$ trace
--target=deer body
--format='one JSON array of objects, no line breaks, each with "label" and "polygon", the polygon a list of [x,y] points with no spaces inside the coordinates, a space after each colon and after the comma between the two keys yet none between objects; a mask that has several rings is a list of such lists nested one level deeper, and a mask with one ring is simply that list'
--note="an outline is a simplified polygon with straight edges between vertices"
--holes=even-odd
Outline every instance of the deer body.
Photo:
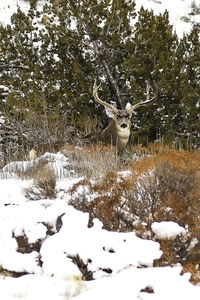
[{"label": "deer body", "polygon": [[91,141],[96,143],[97,142],[101,142],[106,144],[110,144],[117,147],[118,151],[122,151],[126,146],[128,142],[130,134],[131,123],[131,119],[133,111],[138,108],[146,105],[153,102],[156,98],[149,99],[151,100],[147,99],[146,101],[140,102],[136,104],[129,107],[127,107],[123,110],[119,110],[114,106],[99,99],[98,94],[98,86],[96,85],[96,81],[95,81],[93,89],[93,95],[95,99],[98,103],[102,105],[106,108],[106,112],[109,117],[113,119],[110,123],[102,132],[94,134],[91,138]]}]

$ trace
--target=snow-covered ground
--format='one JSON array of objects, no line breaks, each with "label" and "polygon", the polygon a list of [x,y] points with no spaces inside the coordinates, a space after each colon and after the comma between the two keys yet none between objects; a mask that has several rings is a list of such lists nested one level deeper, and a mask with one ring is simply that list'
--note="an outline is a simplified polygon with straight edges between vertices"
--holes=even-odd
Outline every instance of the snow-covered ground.
[{"label": "snow-covered ground", "polygon": [[[146,9],[153,10],[155,14],[159,14],[164,12],[165,10],[169,10],[169,16],[170,22],[174,27],[174,29],[177,33],[179,37],[182,37],[184,33],[188,33],[191,29],[193,23],[200,23],[200,14],[195,15],[191,14],[192,10],[192,7],[195,3],[198,8],[200,7],[200,0],[174,0],[176,1],[168,0],[135,0],[136,4],[136,9],[139,10],[142,6]],[[16,10],[18,5],[24,12],[27,12],[29,8],[29,1],[21,0],[1,0],[0,15],[0,23],[5,24],[9,24],[11,16]],[[38,6],[40,7],[49,0],[38,0]]]},{"label": "snow-covered ground", "polygon": [[[51,165],[56,171],[56,175],[60,174],[59,169],[63,168],[69,171],[62,173],[56,184],[56,199],[49,199],[31,200],[28,196],[27,190],[33,187],[33,180],[22,180],[12,175],[12,179],[0,179],[0,265],[3,271],[0,276],[0,283],[1,299],[8,300],[33,300],[37,299],[60,300],[74,299],[81,300],[105,299],[148,300],[189,299],[200,300],[200,288],[189,283],[190,274],[180,275],[182,269],[181,266],[171,267],[153,267],[153,262],[161,257],[162,253],[158,242],[138,238],[134,232],[125,233],[115,232],[110,232],[102,228],[102,223],[95,218],[93,227],[88,227],[89,215],[76,210],[67,203],[70,199],[69,189],[74,183],[79,181],[70,170],[70,161],[61,154],[48,154],[44,156],[51,161]],[[172,239],[178,235],[184,235],[187,231],[176,223],[170,222],[156,223],[152,224],[152,230],[157,237]],[[28,162],[15,163],[18,167],[28,168]],[[3,169],[6,175],[9,171],[9,165]],[[11,277],[16,274],[23,275],[18,278]],[[13,175],[14,162],[11,169]],[[93,280],[87,280],[89,275]]]}]

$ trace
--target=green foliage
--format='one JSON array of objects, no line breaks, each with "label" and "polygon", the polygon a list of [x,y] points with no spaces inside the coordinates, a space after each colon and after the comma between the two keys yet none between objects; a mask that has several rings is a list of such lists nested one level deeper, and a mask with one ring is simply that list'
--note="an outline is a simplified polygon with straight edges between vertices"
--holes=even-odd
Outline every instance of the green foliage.
[{"label": "green foliage", "polygon": [[0,110],[5,117],[4,130],[8,142],[10,134],[6,131],[8,127],[15,132],[15,142],[9,141],[12,145],[20,146],[21,140],[25,138],[24,144],[33,137],[31,143],[35,145],[41,144],[41,139],[37,140],[32,132],[38,132],[38,126],[48,129],[46,134],[42,136],[43,143],[49,143],[50,135],[55,132],[53,141],[67,140],[68,127],[73,126],[77,131],[85,130],[82,126],[83,114],[90,120],[96,114],[95,118],[104,125],[108,122],[103,111],[103,107],[97,107],[92,96],[92,88],[95,76],[101,82],[100,97],[107,102],[114,101],[119,107],[123,107],[127,102],[138,102],[146,99],[146,79],[152,84],[151,97],[157,85],[159,89],[159,98],[156,104],[149,107],[138,110],[133,118],[134,127],[132,140],[137,141],[139,136],[143,134],[142,140],[150,141],[155,139],[158,133],[172,141],[177,133],[196,136],[200,126],[198,97],[200,90],[199,78],[200,74],[199,61],[200,50],[199,35],[199,28],[194,26],[192,32],[179,40],[170,24],[167,11],[157,16],[152,12],[142,8],[138,13],[137,22],[133,22],[136,15],[134,1],[117,0],[95,1],[52,0],[49,4],[44,5],[42,12],[37,10],[37,1],[32,1],[28,14],[23,13],[20,9],[12,16],[12,24],[5,27],[0,26],[0,50],[2,58],[0,65],[1,77],[0,98],[1,96]]}]

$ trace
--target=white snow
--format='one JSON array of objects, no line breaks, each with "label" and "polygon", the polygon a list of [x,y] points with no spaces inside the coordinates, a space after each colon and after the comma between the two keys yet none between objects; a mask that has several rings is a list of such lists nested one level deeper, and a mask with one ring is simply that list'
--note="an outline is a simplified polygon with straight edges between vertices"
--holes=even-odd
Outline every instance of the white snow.
[{"label": "white snow", "polygon": [[60,153],[61,154],[48,153],[48,152],[43,155],[33,160],[27,161],[21,161],[11,162],[2,168],[2,172],[0,172],[0,178],[5,178],[7,174],[8,176],[9,177],[18,178],[20,173],[31,169],[36,167],[43,162],[48,162],[48,166],[54,170],[54,172],[55,176],[60,178],[64,177],[73,176],[74,172],[73,170],[68,168],[69,164],[68,159],[64,155]]},{"label": "white snow", "polygon": [[[17,12],[18,7],[25,13],[27,13],[30,8],[30,1],[22,0],[1,0],[0,3],[1,3],[0,12],[0,24],[4,25],[9,24],[11,20],[11,15],[12,17],[13,13]],[[44,4],[48,2],[47,0],[39,0],[37,4],[37,5],[39,9],[43,7]]]},{"label": "white snow", "polygon": [[[127,269],[113,277],[100,279],[99,282],[92,282],[88,291],[83,291],[79,296],[74,299],[79,300],[94,300],[111,299],[120,300],[124,299],[129,300],[138,300],[136,299],[145,300],[158,300],[181,299],[185,300],[192,299],[199,299],[198,289],[188,283],[188,276],[179,276],[181,270],[179,267],[173,268],[166,267],[164,268],[153,268],[141,269],[131,268]],[[148,287],[152,288],[154,293],[149,294],[143,291]]]},{"label": "white snow", "polygon": [[16,12],[17,10],[17,6],[22,7],[22,8],[24,12],[28,12],[29,6],[30,8],[29,1],[9,0],[1,0],[0,17],[0,24],[5,25],[9,23],[10,23],[11,18],[12,14]]},{"label": "white snow", "polygon": [[[5,180],[0,180],[0,191],[8,191],[0,194],[0,205],[7,205],[7,204],[11,205],[12,203],[17,204],[18,202],[21,203],[22,201],[26,201],[24,190],[32,185],[30,181],[23,181],[19,179],[9,179]],[[6,173],[6,176],[9,176],[9,174]],[[10,175],[12,178],[12,174],[10,174]]]},{"label": "white snow", "polygon": [[[95,278],[106,274],[102,269],[111,269],[113,275],[129,265],[137,267],[142,266],[140,265],[152,266],[154,258],[160,258],[162,253],[159,248],[159,244],[154,242],[140,239],[133,233],[123,233],[109,232],[102,229],[102,225],[100,221],[96,220],[93,227],[87,229],[88,215],[77,211],[71,207],[68,207],[64,216],[62,217],[63,225],[60,231],[51,238],[47,239],[43,244],[40,252],[44,262],[48,261],[48,265],[44,264],[43,268],[45,273],[54,274],[54,266],[58,263],[52,259],[55,257],[62,257],[63,253],[65,253],[65,258],[63,255],[63,264],[66,259],[66,255],[71,256],[79,256],[86,265],[90,261],[88,268],[93,274]],[[148,247],[149,251],[144,253],[142,250]],[[114,253],[110,252],[111,249]]]},{"label": "white snow", "polygon": [[171,221],[165,221],[161,222],[154,222],[151,227],[152,229],[152,230],[158,239],[173,239],[177,237],[179,235],[183,235],[187,233],[187,230],[176,223]]}]

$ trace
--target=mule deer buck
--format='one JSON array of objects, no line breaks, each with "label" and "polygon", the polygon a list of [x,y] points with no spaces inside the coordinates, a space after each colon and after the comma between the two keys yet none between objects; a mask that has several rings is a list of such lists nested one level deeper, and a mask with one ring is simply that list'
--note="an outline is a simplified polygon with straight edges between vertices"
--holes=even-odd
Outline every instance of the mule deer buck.
[{"label": "mule deer buck", "polygon": [[150,86],[147,82],[147,100],[136,104],[131,106],[126,106],[126,108],[122,110],[119,110],[114,106],[101,100],[98,95],[98,91],[99,85],[98,87],[95,79],[93,90],[93,95],[96,101],[100,104],[104,106],[106,110],[106,113],[112,120],[106,128],[102,132],[94,134],[91,138],[91,142],[101,142],[105,144],[110,144],[116,147],[118,151],[122,151],[126,146],[128,142],[130,134],[131,123],[131,119],[133,111],[143,106],[145,106],[153,102],[157,98],[155,97],[149,99]]}]

